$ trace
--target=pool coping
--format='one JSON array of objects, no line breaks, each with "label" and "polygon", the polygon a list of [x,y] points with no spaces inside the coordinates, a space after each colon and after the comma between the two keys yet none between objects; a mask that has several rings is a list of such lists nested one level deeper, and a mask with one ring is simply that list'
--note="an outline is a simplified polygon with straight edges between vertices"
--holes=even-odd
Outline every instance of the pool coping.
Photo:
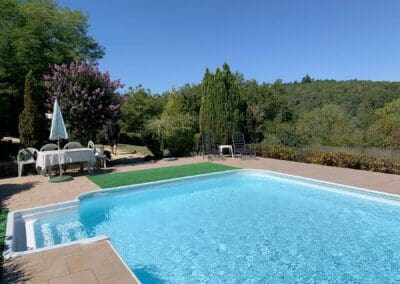
[{"label": "pool coping", "polygon": [[[8,213],[7,220],[6,236],[4,246],[3,255],[5,259],[33,253],[45,251],[78,244],[84,244],[97,242],[105,240],[109,243],[125,267],[129,270],[136,281],[140,282],[132,271],[117,252],[109,240],[108,236],[104,235],[88,238],[42,248],[35,248],[23,251],[13,251],[15,226],[16,218],[22,218],[28,221],[38,215],[52,214],[75,209],[79,206],[80,200],[105,193],[118,191],[131,190],[140,187],[145,187],[144,189],[135,191],[138,193],[149,190],[148,186],[172,183],[177,181],[200,178],[209,176],[222,175],[237,172],[253,172],[267,174],[275,178],[285,178],[292,181],[303,182],[313,185],[317,185],[324,188],[316,188],[314,189],[323,190],[340,191],[341,194],[348,194],[376,201],[381,201],[391,204],[400,205],[400,196],[398,195],[374,190],[321,180],[267,170],[245,168],[247,169],[236,169],[210,173],[189,176],[136,184],[95,190],[95,191],[80,194],[73,200],[47,205],[35,207],[13,211]],[[25,234],[26,242],[32,244],[32,229],[25,228]],[[149,189],[153,191],[159,189]]]}]

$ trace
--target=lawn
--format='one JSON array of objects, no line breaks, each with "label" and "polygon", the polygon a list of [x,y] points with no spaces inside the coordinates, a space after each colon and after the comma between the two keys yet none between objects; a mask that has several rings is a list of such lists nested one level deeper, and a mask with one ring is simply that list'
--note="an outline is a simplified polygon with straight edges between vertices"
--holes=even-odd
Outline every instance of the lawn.
[{"label": "lawn", "polygon": [[[3,251],[4,241],[5,241],[6,227],[8,210],[4,209],[0,209],[0,245],[1,251]],[[1,254],[0,259],[0,265],[2,268],[3,261],[3,254]],[[0,271],[0,280],[2,276],[2,269]]]},{"label": "lawn", "polygon": [[124,152],[130,153],[134,153],[141,154],[144,156],[153,156],[152,152],[145,146],[134,145],[126,144],[118,144],[118,149]]},{"label": "lawn", "polygon": [[149,182],[182,177],[217,172],[237,169],[239,168],[228,166],[205,162],[206,163],[200,163],[185,165],[167,167],[141,170],[121,173],[115,173],[93,176],[87,177],[92,181],[99,186],[103,188],[114,187],[135,184]]}]

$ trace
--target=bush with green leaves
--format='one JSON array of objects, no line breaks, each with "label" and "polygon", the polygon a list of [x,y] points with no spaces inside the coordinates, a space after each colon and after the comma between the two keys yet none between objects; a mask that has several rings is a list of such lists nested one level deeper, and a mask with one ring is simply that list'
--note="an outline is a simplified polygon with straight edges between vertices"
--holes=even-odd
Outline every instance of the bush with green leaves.
[{"label": "bush with green leaves", "polygon": [[121,132],[119,136],[119,143],[124,144],[137,145],[142,146],[144,145],[142,139],[142,138],[139,134],[130,132]]},{"label": "bush with green leaves", "polygon": [[149,121],[146,127],[147,139],[150,137],[157,139],[158,143],[151,143],[151,145],[145,144],[149,147],[155,145],[161,147],[155,151],[161,155],[165,149],[168,149],[170,154],[178,157],[190,155],[194,151],[195,145],[195,139],[196,119],[192,116],[188,114],[178,115],[172,116],[164,114],[161,118]]},{"label": "bush with green leaves", "polygon": [[125,96],[125,100],[122,105],[121,109],[121,113],[122,117],[120,123],[123,130],[127,132],[141,132],[146,122],[147,121],[156,117],[159,117],[163,111],[164,102],[160,96],[154,95],[150,93],[150,91],[143,88],[139,85],[138,87],[134,88],[130,88]]},{"label": "bush with green leaves", "polygon": [[301,139],[303,145],[313,145],[311,144],[336,146],[345,145],[352,145],[352,138],[355,133],[354,129],[353,129],[349,119],[344,112],[339,106],[332,104],[327,104],[319,108],[316,108],[309,112],[303,114],[297,124],[297,134]]},{"label": "bush with green leaves", "polygon": [[159,132],[153,128],[155,126],[153,121],[148,121],[144,128],[142,129],[141,133],[141,137],[143,142],[149,150],[153,153],[154,157],[154,158],[158,159],[163,157],[162,144],[163,142]]},{"label": "bush with green leaves", "polygon": [[392,147],[400,150],[400,99],[398,99],[384,105],[383,107],[376,110],[374,116],[377,120],[370,126],[369,133],[373,142],[374,146],[382,145],[386,147]]},{"label": "bush with green leaves", "polygon": [[296,147],[301,144],[300,139],[296,132],[295,124],[291,122],[284,122],[272,121],[274,122],[269,122],[265,124],[265,137],[262,143],[269,145],[276,145]]},{"label": "bush with green leaves", "polygon": [[301,148],[297,148],[280,146],[267,146],[259,144],[255,145],[252,145],[257,155],[267,158],[296,161],[321,165],[365,170],[393,174],[400,174],[400,161],[387,158],[376,157],[345,152],[333,152],[305,150]]}]

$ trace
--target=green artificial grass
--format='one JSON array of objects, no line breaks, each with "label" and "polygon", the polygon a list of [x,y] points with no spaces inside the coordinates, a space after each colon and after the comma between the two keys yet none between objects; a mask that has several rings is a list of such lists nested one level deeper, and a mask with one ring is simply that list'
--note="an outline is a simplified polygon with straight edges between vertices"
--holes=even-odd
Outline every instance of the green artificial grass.
[{"label": "green artificial grass", "polygon": [[[8,210],[4,209],[0,209],[0,247],[1,251],[3,251],[4,241],[5,241],[6,227]],[[3,255],[1,252],[0,259],[0,268],[2,267],[3,263]],[[2,276],[2,269],[0,269],[0,280]]]},{"label": "green artificial grass", "polygon": [[167,167],[141,170],[121,173],[115,173],[93,176],[87,177],[94,183],[103,188],[114,187],[149,182],[195,175],[238,169],[239,168],[206,162],[204,163],[200,163],[185,165]]}]

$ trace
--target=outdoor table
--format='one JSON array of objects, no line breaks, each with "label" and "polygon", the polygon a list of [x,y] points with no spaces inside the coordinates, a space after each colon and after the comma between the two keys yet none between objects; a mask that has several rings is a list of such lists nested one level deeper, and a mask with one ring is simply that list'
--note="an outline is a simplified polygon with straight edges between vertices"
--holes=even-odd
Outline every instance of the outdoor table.
[{"label": "outdoor table", "polygon": [[[48,169],[52,166],[62,164],[88,162],[88,170],[90,174],[92,168],[96,162],[96,158],[94,154],[93,149],[87,148],[80,148],[78,149],[68,149],[48,151],[39,151],[37,155],[36,168],[44,169]],[[60,162],[59,159],[59,153],[60,155]]]},{"label": "outdoor table", "polygon": [[222,157],[223,155],[223,151],[224,149],[228,149],[230,154],[231,154],[232,158],[234,158],[233,150],[232,145],[219,145],[218,147],[220,156]]}]

